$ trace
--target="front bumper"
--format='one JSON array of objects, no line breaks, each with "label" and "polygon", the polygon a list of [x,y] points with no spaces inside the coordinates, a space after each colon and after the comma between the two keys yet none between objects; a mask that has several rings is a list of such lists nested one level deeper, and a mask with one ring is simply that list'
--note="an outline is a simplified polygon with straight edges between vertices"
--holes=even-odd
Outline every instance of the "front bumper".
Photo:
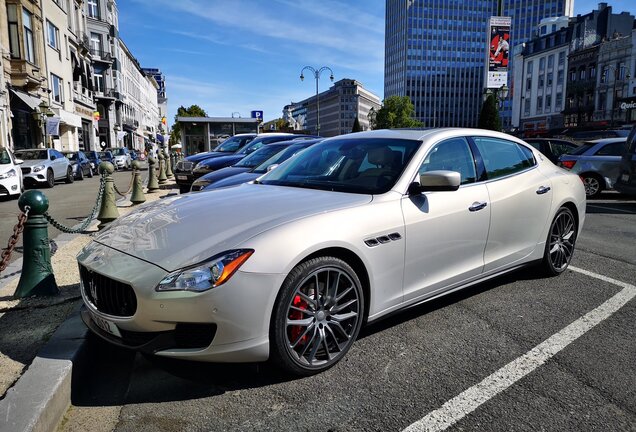
[{"label": "front bumper", "polygon": [[21,190],[20,185],[20,179],[17,175],[13,177],[9,177],[4,179],[0,179],[0,196],[7,196],[11,195],[20,194]]},{"label": "front bumper", "polygon": [[47,181],[46,174],[47,176],[47,168],[46,168],[36,172],[31,171],[27,173],[23,172],[23,181],[28,184],[41,183],[43,183]]},{"label": "front bumper", "polygon": [[[274,301],[285,275],[248,273],[239,271],[224,285],[202,293],[182,291],[156,292],[154,288],[167,272],[159,267],[97,243],[93,242],[80,253],[78,260],[85,268],[120,283],[130,285],[135,293],[137,306],[132,316],[112,316],[99,311],[91,302],[83,278],[80,285],[86,311],[82,316],[89,328],[99,336],[115,344],[164,356],[215,362],[250,362],[267,360],[269,353],[269,324]],[[91,314],[117,328],[107,332],[92,319]],[[196,346],[192,344],[191,329],[203,332],[197,340],[200,344]],[[210,337],[206,344],[205,336]]]}]

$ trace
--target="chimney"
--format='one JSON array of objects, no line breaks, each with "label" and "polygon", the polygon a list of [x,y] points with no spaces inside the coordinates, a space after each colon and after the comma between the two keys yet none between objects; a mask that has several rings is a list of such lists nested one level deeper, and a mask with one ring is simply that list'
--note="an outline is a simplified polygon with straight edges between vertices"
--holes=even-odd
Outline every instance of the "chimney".
[{"label": "chimney", "polygon": [[600,11],[605,9],[606,7],[607,9],[608,4],[604,2],[602,2],[598,4],[598,10]]}]

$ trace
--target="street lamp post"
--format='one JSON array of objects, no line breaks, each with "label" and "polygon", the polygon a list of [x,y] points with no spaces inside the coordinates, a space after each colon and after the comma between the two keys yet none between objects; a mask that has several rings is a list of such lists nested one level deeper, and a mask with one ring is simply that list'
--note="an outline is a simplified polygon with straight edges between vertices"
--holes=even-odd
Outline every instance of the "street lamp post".
[{"label": "street lamp post", "polygon": [[54,116],[55,114],[50,108],[48,104],[44,101],[42,101],[32,114],[35,120],[41,125],[42,129],[41,133],[43,138],[43,144],[45,148],[49,148],[47,129],[46,121],[48,117]]},{"label": "street lamp post", "polygon": [[316,101],[317,111],[316,134],[319,135],[320,133],[320,128],[319,105],[319,89],[318,84],[321,73],[327,70],[330,72],[330,77],[329,77],[332,82],[334,81],[334,77],[333,72],[330,67],[324,66],[316,70],[316,69],[310,66],[305,66],[301,71],[300,78],[302,82],[304,79],[303,71],[307,70],[311,71],[314,75],[316,84]]}]

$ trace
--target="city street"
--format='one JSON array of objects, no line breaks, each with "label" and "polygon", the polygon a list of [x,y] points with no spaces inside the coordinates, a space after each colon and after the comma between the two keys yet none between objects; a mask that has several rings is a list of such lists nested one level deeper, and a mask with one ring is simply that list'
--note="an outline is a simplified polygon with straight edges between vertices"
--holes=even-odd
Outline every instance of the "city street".
[{"label": "city street", "polygon": [[[450,423],[450,430],[578,430],[632,430],[636,421],[636,342],[632,328],[636,315],[633,284],[636,278],[636,202],[610,192],[588,203],[585,228],[578,242],[571,269],[557,278],[537,278],[531,269],[516,272],[450,295],[366,327],[344,360],[326,372],[309,378],[295,379],[282,375],[267,365],[216,365],[144,357],[91,338],[73,380],[72,405],[59,431],[183,431],[225,430],[380,431],[421,430],[441,430]],[[595,315],[580,319],[595,309]],[[615,304],[621,298],[628,302]]]}]

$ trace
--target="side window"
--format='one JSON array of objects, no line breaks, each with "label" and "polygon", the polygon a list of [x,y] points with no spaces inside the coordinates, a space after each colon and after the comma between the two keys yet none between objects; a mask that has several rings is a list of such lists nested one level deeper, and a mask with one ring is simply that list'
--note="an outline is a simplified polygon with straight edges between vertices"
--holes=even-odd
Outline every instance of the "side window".
[{"label": "side window", "polygon": [[553,154],[558,157],[564,154],[568,154],[570,151],[574,150],[577,146],[573,144],[566,143],[560,142],[551,142],[551,149]]},{"label": "side window", "polygon": [[541,151],[541,147],[540,142],[532,141],[526,141],[529,145],[536,149],[536,150]]},{"label": "side window", "polygon": [[536,164],[532,151],[526,147],[513,142],[501,139],[485,137],[475,137],[474,141],[482,157],[487,173],[489,179],[497,178],[513,174],[524,170],[530,168]]},{"label": "side window", "polygon": [[614,143],[608,144],[599,149],[595,154],[599,156],[621,156],[625,148],[626,143],[621,142],[617,142],[619,143]]},{"label": "side window", "polygon": [[446,170],[459,172],[461,176],[461,184],[466,184],[476,182],[476,170],[473,156],[468,143],[465,138],[453,138],[436,144],[429,152],[419,169],[419,174],[426,172],[438,170]]}]

